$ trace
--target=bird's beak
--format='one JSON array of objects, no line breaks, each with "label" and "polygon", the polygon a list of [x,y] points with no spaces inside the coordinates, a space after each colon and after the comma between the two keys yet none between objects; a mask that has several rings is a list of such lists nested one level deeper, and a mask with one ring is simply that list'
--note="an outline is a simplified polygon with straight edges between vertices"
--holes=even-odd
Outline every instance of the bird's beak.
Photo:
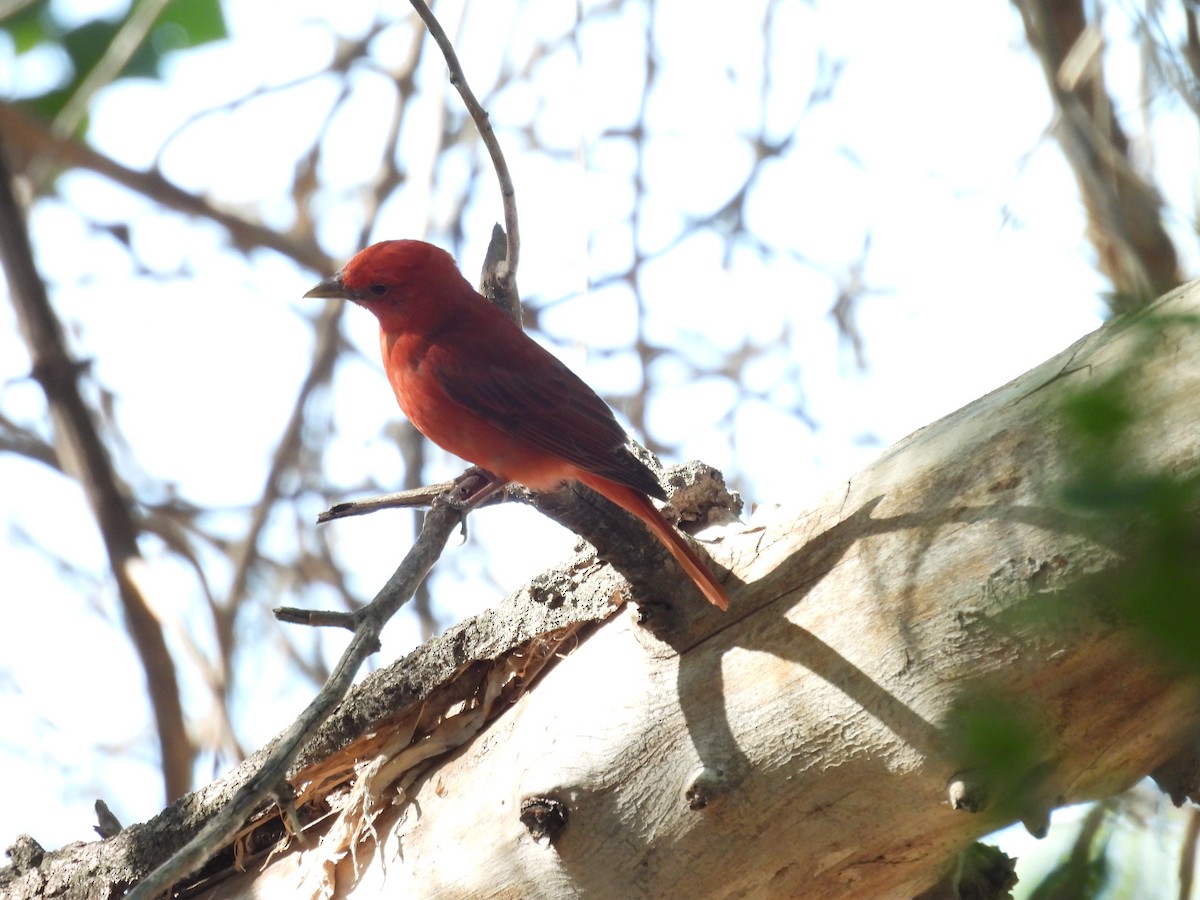
[{"label": "bird's beak", "polygon": [[351,292],[347,290],[343,283],[342,274],[339,272],[324,279],[302,296],[306,298],[334,298],[346,300],[353,300],[354,298]]}]

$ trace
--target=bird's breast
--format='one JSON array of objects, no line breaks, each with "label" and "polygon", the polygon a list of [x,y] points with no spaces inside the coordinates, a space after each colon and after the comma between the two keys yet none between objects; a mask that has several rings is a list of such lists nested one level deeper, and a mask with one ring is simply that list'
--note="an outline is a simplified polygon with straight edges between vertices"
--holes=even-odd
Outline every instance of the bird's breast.
[{"label": "bird's breast", "polygon": [[534,489],[552,489],[564,480],[573,477],[573,468],[560,459],[513,437],[476,412],[461,405],[447,395],[442,386],[442,375],[438,370],[439,351],[429,340],[416,336],[381,333],[381,347],[385,370],[399,405],[414,427],[440,447],[507,480],[518,482]]}]

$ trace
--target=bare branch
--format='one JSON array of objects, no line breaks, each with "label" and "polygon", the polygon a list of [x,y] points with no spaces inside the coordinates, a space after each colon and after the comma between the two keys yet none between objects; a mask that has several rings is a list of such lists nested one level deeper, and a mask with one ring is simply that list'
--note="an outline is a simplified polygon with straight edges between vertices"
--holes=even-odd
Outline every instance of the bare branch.
[{"label": "bare branch", "polygon": [[440,500],[454,506],[464,514],[470,510],[496,502],[504,492],[506,483],[489,471],[473,465],[453,480],[432,486],[424,486],[365,500],[340,503],[318,516],[319,522],[372,512],[387,508],[408,508],[433,505]]},{"label": "bare branch", "polygon": [[214,221],[228,231],[233,244],[244,252],[261,247],[270,248],[315,271],[326,271],[333,267],[333,263],[313,241],[298,241],[278,231],[215,208],[202,198],[176,187],[156,171],[140,171],[126,167],[77,140],[56,136],[49,127],[12,104],[0,102],[0,131],[4,136],[10,164],[15,170],[44,159],[61,166],[77,167],[96,172],[123,186],[174,210]]},{"label": "bare branch", "polygon": [[91,414],[78,390],[78,364],[69,355],[60,323],[56,317],[35,266],[23,215],[15,197],[4,146],[0,146],[0,251],[19,328],[32,358],[33,375],[44,391],[54,425],[57,456],[64,470],[80,482],[101,534],[124,613],[124,621],[143,668],[154,713],[161,754],[165,793],[171,800],[182,795],[190,786],[193,749],[186,733],[174,663],[167,648],[162,628],[136,581],[135,569],[143,560],[137,544],[139,530],[130,503],[122,488]]},{"label": "bare branch", "polygon": [[319,524],[339,519],[368,514],[384,509],[397,508],[421,508],[428,507],[433,499],[453,486],[453,480],[432,485],[414,488],[370,498],[337,503],[329,509],[319,514],[317,520]]},{"label": "bare branch", "polygon": [[507,235],[507,252],[505,265],[498,267],[497,276],[505,294],[514,289],[518,268],[520,244],[514,186],[503,153],[488,116],[469,87],[460,63],[449,39],[428,6],[421,0],[409,0],[445,56],[451,83],[459,92],[487,148],[497,175],[503,205]]},{"label": "bare branch", "polygon": [[1040,59],[1047,85],[1061,117],[1054,132],[1075,174],[1088,217],[1088,237],[1097,250],[1099,270],[1113,283],[1114,295],[1109,301],[1115,313],[1138,308],[1182,282],[1176,249],[1161,219],[1162,199],[1154,185],[1136,171],[1130,157],[1129,142],[1118,121],[1104,82],[1102,40],[1097,23],[1088,23],[1082,0],[1013,0],[1021,13],[1028,41]]},{"label": "bare branch", "polygon": [[7,452],[39,462],[53,469],[62,471],[55,448],[44,441],[40,436],[12,421],[0,413],[0,452]]},{"label": "bare branch", "polygon": [[347,629],[353,632],[357,626],[357,615],[353,612],[316,610],[309,610],[291,607],[280,607],[273,610],[276,619],[282,622],[313,627],[338,627]]}]

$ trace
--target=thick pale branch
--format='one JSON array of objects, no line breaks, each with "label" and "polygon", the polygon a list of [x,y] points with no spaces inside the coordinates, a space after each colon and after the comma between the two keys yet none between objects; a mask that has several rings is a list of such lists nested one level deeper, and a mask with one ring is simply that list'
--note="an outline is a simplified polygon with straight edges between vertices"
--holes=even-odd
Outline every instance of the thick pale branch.
[{"label": "thick pale branch", "polygon": [[[1063,423],[1070,399],[1118,379],[1140,413],[1121,438],[1128,471],[1200,477],[1200,283],[1157,304],[1152,317],[1110,325],[1000,390],[910,437],[802,516],[770,511],[749,524],[709,530],[711,553],[743,582],[728,617],[677,618],[658,640],[631,613],[605,624],[486,732],[366,817],[383,846],[364,834],[355,859],[336,864],[338,895],[385,890],[427,896],[560,896],[592,892],[607,896],[912,896],[936,882],[971,841],[1008,821],[1023,820],[1040,831],[1054,806],[1118,792],[1171,759],[1195,732],[1200,711],[1196,680],[1164,665],[1120,610],[1120,580],[1139,563],[1136,520],[1082,514],[1063,498],[1079,469],[1078,433]],[[1027,734],[1014,770],[1000,773],[972,754],[960,731],[973,703],[996,715],[1009,708]],[[315,874],[314,862],[294,852],[224,887],[235,892],[257,878],[259,890]]]},{"label": "thick pale branch", "polygon": [[[1010,384],[907,438],[803,515],[768,510],[749,523],[709,528],[700,537],[738,582],[728,616],[685,603],[652,636],[632,612],[610,619],[475,738],[476,708],[503,709],[496,692],[544,634],[566,627],[574,613],[559,599],[584,592],[606,606],[613,575],[583,560],[489,616],[465,624],[362,686],[305,751],[290,774],[310,804],[351,795],[358,818],[309,826],[309,839],[325,833],[353,855],[285,852],[261,870],[227,874],[221,896],[279,888],[292,897],[299,877],[336,880],[335,897],[355,892],[429,896],[690,895],[912,896],[944,877],[956,855],[980,835],[1017,819],[1040,831],[1054,806],[1116,793],[1150,772],[1168,773],[1200,726],[1195,678],[1164,664],[1122,605],[1123,580],[1142,563],[1141,523],[1130,516],[1085,513],[1066,499],[1086,456],[1064,410],[1082,395],[1116,383],[1136,404],[1136,415],[1120,434],[1122,468],[1130,473],[1168,473],[1182,483],[1200,478],[1200,289],[1197,282],[1166,298],[1140,318],[1112,323]],[[42,881],[74,864],[92,879],[135,870],[153,836],[181,818],[205,817],[215,785],[149,826],[132,826],[107,843],[46,854],[35,873]],[[963,741],[964,721],[980,705],[988,717],[1007,712],[1026,734],[1010,771],[998,770]],[[448,756],[435,761],[427,739]],[[355,760],[372,760],[357,776]]]}]

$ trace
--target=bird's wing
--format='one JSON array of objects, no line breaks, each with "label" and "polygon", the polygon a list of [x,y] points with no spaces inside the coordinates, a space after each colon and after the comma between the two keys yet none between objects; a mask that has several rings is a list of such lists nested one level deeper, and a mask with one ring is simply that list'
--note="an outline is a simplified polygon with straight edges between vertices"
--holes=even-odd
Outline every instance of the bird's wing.
[{"label": "bird's wing", "polygon": [[627,437],[606,403],[555,356],[524,335],[521,352],[501,357],[489,348],[474,354],[441,355],[430,367],[441,388],[450,399],[477,415],[502,432],[581,468],[663,500],[666,495],[652,471],[627,448]]}]

